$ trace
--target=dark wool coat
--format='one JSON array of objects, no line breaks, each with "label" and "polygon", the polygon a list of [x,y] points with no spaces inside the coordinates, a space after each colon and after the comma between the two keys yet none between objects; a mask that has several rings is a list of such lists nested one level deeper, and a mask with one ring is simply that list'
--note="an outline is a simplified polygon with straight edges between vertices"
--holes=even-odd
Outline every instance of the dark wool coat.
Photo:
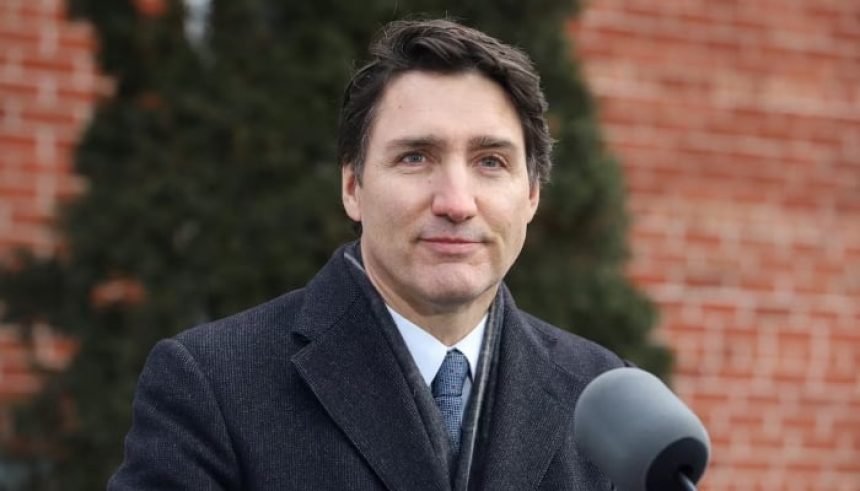
[{"label": "dark wool coat", "polygon": [[[173,338],[161,341],[153,348],[140,377],[133,405],[133,423],[125,441],[125,460],[107,485],[110,491],[141,490],[445,490],[451,487],[446,468],[422,413],[419,392],[408,380],[390,341],[378,327],[378,318],[341,248],[307,286],[237,315],[186,331]],[[516,308],[503,286],[502,326],[488,418],[476,447],[468,488],[487,490],[611,490],[608,480],[576,451],[572,436],[572,418],[576,400],[588,382],[603,371],[625,365],[622,360],[602,347],[554,327]]]}]

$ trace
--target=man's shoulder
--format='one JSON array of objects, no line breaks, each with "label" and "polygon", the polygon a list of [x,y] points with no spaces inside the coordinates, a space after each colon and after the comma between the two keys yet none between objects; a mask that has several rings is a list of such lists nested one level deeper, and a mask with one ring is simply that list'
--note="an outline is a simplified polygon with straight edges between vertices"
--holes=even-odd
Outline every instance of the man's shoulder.
[{"label": "man's shoulder", "polygon": [[356,298],[356,288],[348,272],[344,253],[346,245],[335,251],[331,258],[304,287],[290,291],[275,298],[230,316],[202,324],[179,333],[172,339],[189,351],[192,356],[230,362],[248,358],[259,358],[268,354],[280,357],[289,356],[308,339],[321,333],[335,323]]},{"label": "man's shoulder", "polygon": [[622,358],[602,345],[551,324],[527,312],[520,310],[520,314],[527,323],[545,350],[546,354],[555,365],[569,373],[591,378],[609,369],[620,367],[627,364]]},{"label": "man's shoulder", "polygon": [[219,351],[223,348],[228,348],[232,351],[251,350],[258,352],[279,343],[278,341],[288,336],[291,329],[304,301],[305,289],[301,288],[286,293],[263,303],[223,318],[198,325],[177,334],[174,339],[195,355],[200,355],[208,352]]}]

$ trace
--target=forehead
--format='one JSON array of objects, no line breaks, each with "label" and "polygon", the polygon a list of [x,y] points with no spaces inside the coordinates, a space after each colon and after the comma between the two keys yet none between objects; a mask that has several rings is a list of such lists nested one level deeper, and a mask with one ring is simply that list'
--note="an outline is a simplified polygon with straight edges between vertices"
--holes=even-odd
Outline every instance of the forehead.
[{"label": "forehead", "polygon": [[454,144],[471,140],[480,137],[490,137],[512,141],[517,149],[523,151],[523,130],[515,107],[507,94],[499,84],[476,72],[449,74],[421,71],[409,71],[394,78],[387,86],[378,105],[370,137],[370,147],[392,140],[421,136],[430,136]]}]

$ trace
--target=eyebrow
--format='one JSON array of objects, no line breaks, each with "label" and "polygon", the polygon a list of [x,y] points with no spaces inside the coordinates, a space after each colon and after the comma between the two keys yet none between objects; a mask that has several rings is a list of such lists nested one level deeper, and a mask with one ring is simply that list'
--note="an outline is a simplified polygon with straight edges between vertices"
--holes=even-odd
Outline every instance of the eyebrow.
[{"label": "eyebrow", "polygon": [[389,142],[386,146],[386,148],[394,150],[420,148],[438,148],[444,146],[444,142],[442,139],[430,136],[418,136],[416,137],[408,137],[396,139]]},{"label": "eyebrow", "polygon": [[507,139],[484,135],[480,136],[474,137],[469,140],[468,145],[470,149],[493,149],[512,150],[516,148],[515,143]]},{"label": "eyebrow", "polygon": [[[428,136],[405,137],[393,140],[385,146],[391,150],[421,148],[442,148],[446,146],[444,139],[428,135]],[[511,150],[516,149],[516,145],[512,140],[486,135],[480,135],[469,139],[467,147],[471,150],[497,149],[504,150]]]}]

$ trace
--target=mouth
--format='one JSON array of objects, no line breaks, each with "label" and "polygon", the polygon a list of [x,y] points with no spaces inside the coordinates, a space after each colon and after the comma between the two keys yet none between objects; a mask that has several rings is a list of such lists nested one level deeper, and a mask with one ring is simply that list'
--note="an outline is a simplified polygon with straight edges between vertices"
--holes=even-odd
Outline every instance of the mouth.
[{"label": "mouth", "polygon": [[470,238],[451,236],[431,236],[427,237],[420,237],[418,242],[434,252],[441,255],[465,255],[473,252],[482,246],[483,241]]}]

